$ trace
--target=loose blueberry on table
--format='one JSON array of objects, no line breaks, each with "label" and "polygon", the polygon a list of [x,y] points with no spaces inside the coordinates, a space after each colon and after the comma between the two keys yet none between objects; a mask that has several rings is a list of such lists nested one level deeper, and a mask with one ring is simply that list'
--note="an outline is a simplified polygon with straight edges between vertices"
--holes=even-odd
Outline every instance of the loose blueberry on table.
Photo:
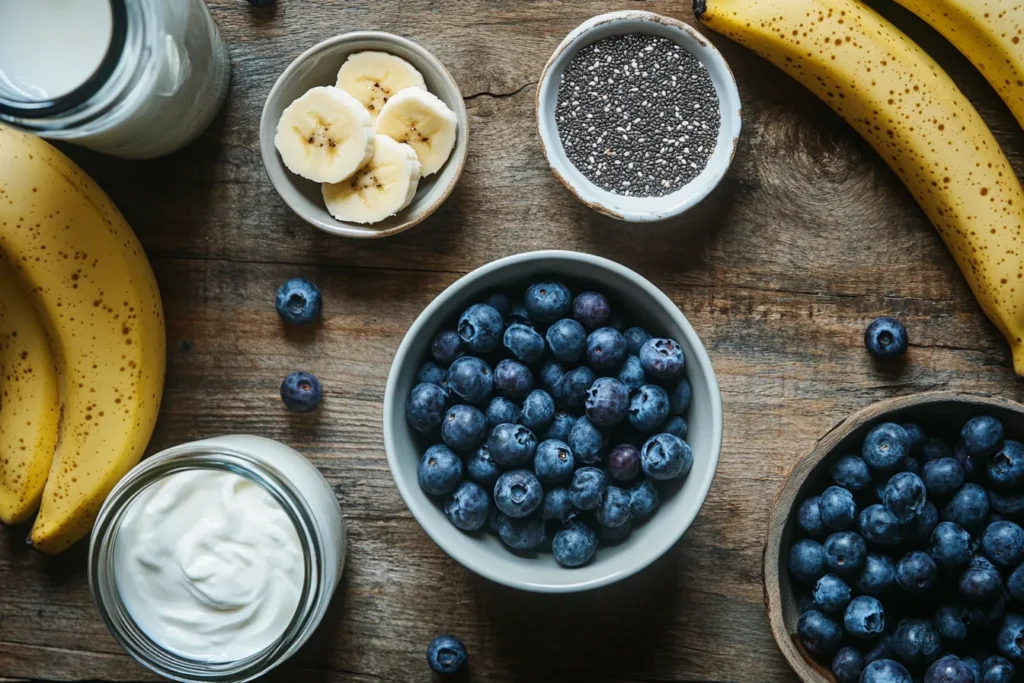
[{"label": "loose blueberry on table", "polygon": [[278,313],[284,322],[299,325],[312,323],[320,316],[322,308],[322,300],[320,290],[312,283],[304,279],[294,278],[284,283],[279,289],[276,295],[275,304]]},{"label": "loose blueberry on table", "polygon": [[427,659],[431,669],[440,674],[449,675],[458,673],[467,665],[467,653],[462,641],[452,635],[441,635],[434,638],[429,645],[427,651]]},{"label": "loose blueberry on table", "polygon": [[[496,534],[511,551],[534,554],[548,552],[564,567],[579,567],[591,561],[599,546],[621,543],[657,511],[663,495],[674,495],[694,465],[685,417],[692,399],[683,350],[676,340],[655,336],[640,326],[629,326],[604,293],[587,288],[576,295],[558,281],[541,281],[526,287],[521,299],[494,292],[466,308],[430,340],[430,358],[424,358],[406,404],[407,421],[423,440],[418,476],[421,489],[438,500],[451,523],[465,532],[489,531]],[[850,590],[850,572],[866,560],[860,537],[832,539],[833,560],[846,564],[834,577],[843,584],[825,582],[820,590],[838,604]],[[856,505],[845,489],[839,489],[831,522],[837,528],[851,526]],[[817,574],[824,561],[823,547],[810,550],[808,575]]]},{"label": "loose blueberry on table", "polygon": [[280,393],[282,399],[287,409],[292,412],[303,413],[312,412],[319,407],[322,397],[322,388],[319,379],[314,375],[307,372],[297,371],[289,374],[282,383]]},{"label": "loose blueberry on table", "polygon": [[795,540],[788,550],[788,569],[801,609],[796,633],[804,649],[830,668],[841,683],[1009,683],[1020,680],[1016,671],[1024,669],[1024,511],[1024,445],[1006,437],[999,419],[978,415],[950,435],[927,434],[918,424],[875,424],[864,437],[860,454],[843,454],[829,468],[830,479],[794,506]]}]

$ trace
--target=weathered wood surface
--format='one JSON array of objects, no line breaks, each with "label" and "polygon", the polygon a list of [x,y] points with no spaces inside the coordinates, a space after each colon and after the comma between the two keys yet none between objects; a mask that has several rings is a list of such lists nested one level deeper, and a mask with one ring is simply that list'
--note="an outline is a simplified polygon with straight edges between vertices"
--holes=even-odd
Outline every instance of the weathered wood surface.
[{"label": "weathered wood surface", "polygon": [[[595,13],[638,6],[694,22],[686,0],[640,2],[489,0],[280,0],[275,10],[253,12],[242,0],[210,1],[232,57],[233,78],[226,110],[196,145],[167,159],[133,164],[70,151],[120,205],[149,252],[166,301],[170,372],[153,450],[206,436],[244,431],[284,440],[308,455],[338,489],[350,528],[350,559],[329,616],[313,640],[276,678],[315,681],[430,681],[422,653],[433,634],[449,631],[463,637],[471,654],[473,681],[787,681],[793,678],[772,640],[762,600],[760,560],[771,499],[794,461],[839,418],[878,399],[930,389],[985,391],[1021,401],[1024,387],[1013,378],[1007,346],[981,313],[945,248],[894,176],[830,110],[756,56],[711,34],[737,74],[744,106],[744,134],[732,169],[720,188],[686,217],[657,226],[625,226],[585,210],[553,179],[539,150],[533,111],[535,82],[550,53],[569,30]],[[682,542],[649,570],[610,589],[575,596],[545,597],[514,592],[473,576],[437,549],[407,512],[385,466],[380,408],[390,360],[406,328],[429,300],[462,274],[497,257],[552,246],[591,252],[621,261],[660,285],[687,315],[709,349],[724,394],[725,436],[717,479],[700,516]],[[458,80],[470,111],[470,154],[460,186],[436,216],[405,234],[379,242],[350,241],[321,234],[298,220],[272,190],[260,160],[256,127],[264,97],[286,64],[305,48],[330,35],[356,29],[381,29],[409,36],[434,52]],[[149,681],[153,677],[122,653],[95,613],[86,586],[83,547],[49,561],[23,547],[24,528],[0,531],[0,679]],[[1020,174],[1024,175],[1024,133],[969,63],[920,22],[885,2],[877,5],[938,58],[979,107]],[[315,278],[325,294],[324,324],[310,336],[284,333],[271,306],[274,289],[291,275]],[[861,346],[865,323],[879,314],[897,314],[908,326],[912,345],[906,367],[892,372],[875,367]],[[324,409],[314,418],[286,415],[276,395],[281,377],[298,367],[318,373],[327,390]]]}]

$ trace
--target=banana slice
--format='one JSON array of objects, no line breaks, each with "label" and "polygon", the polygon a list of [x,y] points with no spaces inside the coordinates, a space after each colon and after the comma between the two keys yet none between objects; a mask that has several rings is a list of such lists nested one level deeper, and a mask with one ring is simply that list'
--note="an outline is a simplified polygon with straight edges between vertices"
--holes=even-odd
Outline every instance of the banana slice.
[{"label": "banana slice", "polygon": [[414,66],[404,59],[388,53],[375,51],[365,51],[350,55],[341,67],[339,71],[336,85],[350,94],[360,101],[374,119],[393,95],[407,88],[414,87],[427,89],[422,75]]},{"label": "banana slice", "polygon": [[437,172],[447,160],[454,146],[457,133],[457,116],[439,97],[419,88],[407,88],[390,99],[380,112],[375,124],[376,133],[386,135],[397,141],[407,143],[415,149],[420,162],[422,175],[426,176]]},{"label": "banana slice", "polygon": [[313,88],[295,100],[284,110],[278,124],[274,143],[285,164],[293,173],[314,181],[335,183],[350,177],[372,158],[374,147],[374,133],[371,118],[360,102],[343,90],[330,86]]},{"label": "banana slice", "polygon": [[355,223],[375,223],[395,214],[410,204],[416,192],[420,176],[420,165],[415,151],[412,147],[382,135],[377,135],[374,142],[374,154],[370,161],[351,178],[339,183],[322,185],[322,193],[328,211],[338,220]]}]

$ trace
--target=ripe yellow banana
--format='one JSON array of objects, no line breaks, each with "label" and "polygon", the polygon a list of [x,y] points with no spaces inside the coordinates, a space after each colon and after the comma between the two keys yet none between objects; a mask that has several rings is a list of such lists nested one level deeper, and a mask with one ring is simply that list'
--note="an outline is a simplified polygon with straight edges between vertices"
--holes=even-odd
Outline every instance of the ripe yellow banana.
[{"label": "ripe yellow banana", "polygon": [[706,26],[750,48],[801,82],[851,124],[874,148],[907,186],[947,244],[983,310],[1010,342],[1016,374],[1024,375],[1024,191],[998,144],[972,105],[934,60],[884,18],[857,0],[694,0],[695,11]]},{"label": "ripe yellow banana", "polygon": [[1024,126],[1024,3],[1007,0],[897,0],[897,2],[927,22],[962,52],[988,80],[1006,103],[1021,125]]},{"label": "ripe yellow banana", "polygon": [[163,313],[156,281],[136,237],[107,195],[72,161],[41,139],[0,126],[0,249],[13,264],[48,333],[57,366],[61,412],[56,450],[30,539],[37,549],[50,553],[62,551],[88,533],[100,505],[116,482],[140,459],[152,433],[161,400],[166,358]]},{"label": "ripe yellow banana", "polygon": [[44,328],[33,306],[22,291],[19,278],[10,265],[0,257],[0,381],[0,523],[15,524],[24,521],[37,509],[53,457],[58,428],[59,405],[57,373]]}]

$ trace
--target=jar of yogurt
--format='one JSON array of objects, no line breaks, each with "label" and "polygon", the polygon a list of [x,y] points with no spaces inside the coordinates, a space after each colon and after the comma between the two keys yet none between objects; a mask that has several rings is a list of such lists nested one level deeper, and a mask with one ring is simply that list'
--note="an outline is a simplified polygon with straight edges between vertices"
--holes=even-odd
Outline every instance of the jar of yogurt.
[{"label": "jar of yogurt", "polygon": [[159,453],[132,469],[115,487],[100,510],[90,541],[89,586],[101,615],[114,638],[140,663],[162,676],[179,681],[247,681],[264,674],[291,656],[310,636],[321,622],[342,572],[345,558],[346,529],[335,494],[318,470],[299,453],[278,442],[256,436],[226,436],[185,444]]},{"label": "jar of yogurt", "polygon": [[168,154],[190,143],[206,129],[224,101],[229,81],[230,60],[204,0],[0,0],[0,121],[47,138],[70,141],[105,153],[127,158],[150,158]]}]

